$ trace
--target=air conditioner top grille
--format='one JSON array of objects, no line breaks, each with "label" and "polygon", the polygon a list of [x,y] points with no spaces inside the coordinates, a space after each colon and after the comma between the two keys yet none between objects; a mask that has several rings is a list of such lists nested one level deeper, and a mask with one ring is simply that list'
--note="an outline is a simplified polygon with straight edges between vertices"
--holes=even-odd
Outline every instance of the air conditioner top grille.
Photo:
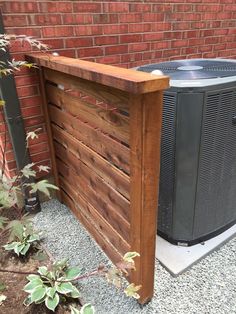
[{"label": "air conditioner top grille", "polygon": [[173,61],[154,64],[145,65],[138,68],[139,71],[147,72],[151,73],[155,70],[160,70],[165,74],[169,75],[172,80],[192,80],[220,78],[225,77],[236,76],[236,62],[222,60],[220,61],[216,59],[189,59],[191,60],[186,59],[186,60]]}]

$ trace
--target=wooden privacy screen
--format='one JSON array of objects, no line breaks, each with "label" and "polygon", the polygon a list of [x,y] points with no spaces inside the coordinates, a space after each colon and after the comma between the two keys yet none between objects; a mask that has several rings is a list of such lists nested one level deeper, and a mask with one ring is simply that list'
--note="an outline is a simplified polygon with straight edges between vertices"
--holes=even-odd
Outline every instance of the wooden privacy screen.
[{"label": "wooden privacy screen", "polygon": [[136,258],[136,265],[137,271],[130,276],[130,281],[142,285],[140,302],[144,303],[151,299],[153,292],[157,211],[157,206],[159,171],[160,137],[162,114],[162,90],[168,87],[168,78],[155,76],[131,70],[63,57],[54,57],[43,54],[30,56],[30,60],[38,64],[41,78],[41,90],[44,101],[45,113],[51,145],[54,175],[60,188],[60,195],[62,202],[68,205],[113,262],[118,262],[127,251],[136,251],[140,253],[140,258]]}]

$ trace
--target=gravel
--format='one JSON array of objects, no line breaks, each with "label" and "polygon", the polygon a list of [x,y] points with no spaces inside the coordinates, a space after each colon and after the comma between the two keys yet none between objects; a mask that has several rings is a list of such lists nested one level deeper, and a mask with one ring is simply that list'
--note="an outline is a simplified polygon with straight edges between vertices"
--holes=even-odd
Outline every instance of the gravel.
[{"label": "gravel", "polygon": [[[195,265],[189,270],[175,279],[156,261],[155,294],[151,302],[144,306],[140,306],[135,300],[128,298],[122,293],[102,279],[96,277],[87,279],[79,282],[79,287],[83,297],[83,301],[91,303],[95,306],[97,314],[131,314],[135,313],[182,314],[231,314],[236,313],[236,237],[222,247]],[[96,269],[99,263],[110,264],[110,261],[83,227],[68,209],[68,208],[54,199],[42,205],[42,211],[34,217],[35,227],[45,232],[44,244],[49,251],[56,259],[69,258],[69,262],[73,265],[80,265],[86,271]]]}]

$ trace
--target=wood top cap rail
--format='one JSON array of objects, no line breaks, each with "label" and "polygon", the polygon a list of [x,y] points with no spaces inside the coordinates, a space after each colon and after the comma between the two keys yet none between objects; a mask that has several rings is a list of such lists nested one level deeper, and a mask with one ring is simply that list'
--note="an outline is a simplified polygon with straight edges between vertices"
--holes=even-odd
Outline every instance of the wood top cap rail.
[{"label": "wood top cap rail", "polygon": [[50,54],[42,53],[33,53],[26,56],[29,61],[41,66],[58,71],[83,79],[95,82],[127,92],[134,94],[143,94],[165,89],[169,87],[169,77],[165,76],[157,76],[152,74],[136,71],[132,69],[127,69],[109,65],[102,64],[71,58],[60,56],[54,56]]}]

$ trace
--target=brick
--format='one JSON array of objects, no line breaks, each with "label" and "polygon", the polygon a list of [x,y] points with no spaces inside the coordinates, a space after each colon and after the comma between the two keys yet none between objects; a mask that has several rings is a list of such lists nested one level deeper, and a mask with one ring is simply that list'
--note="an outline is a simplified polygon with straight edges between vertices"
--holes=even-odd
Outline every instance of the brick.
[{"label": "brick", "polygon": [[38,75],[33,75],[35,76],[21,76],[15,77],[15,81],[17,86],[19,86],[30,85],[35,84],[39,82],[39,78]]},{"label": "brick", "polygon": [[127,3],[122,2],[120,3],[105,3],[104,6],[104,12],[115,13],[125,13],[129,12],[129,4]]},{"label": "brick", "polygon": [[49,13],[56,13],[57,11],[57,5],[56,1],[54,2],[41,2],[39,3],[40,11],[40,12],[44,13],[44,12],[48,14]]},{"label": "brick", "polygon": [[152,9],[151,13],[152,12],[172,12],[173,10],[173,4],[170,4],[166,3],[164,4],[153,4]]},{"label": "brick", "polygon": [[33,106],[35,107],[30,107],[22,108],[22,113],[23,117],[29,117],[38,116],[42,114],[41,106]]},{"label": "brick", "polygon": [[81,2],[79,1],[80,2],[73,3],[73,10],[76,14],[77,12],[80,13],[97,13],[101,12],[101,7],[102,9],[101,3],[82,2]]},{"label": "brick", "polygon": [[158,33],[152,33],[144,34],[143,37],[143,41],[151,41],[162,40],[164,37],[164,33],[162,32]]},{"label": "brick", "polygon": [[177,12],[192,12],[193,8],[194,7],[190,4],[177,4],[175,5],[174,6],[174,10],[172,11]]},{"label": "brick", "polygon": [[18,27],[22,26],[26,26],[28,25],[27,16],[25,15],[4,15],[3,18],[4,22],[4,26],[7,27],[15,27],[17,25]]},{"label": "brick", "polygon": [[35,144],[31,144],[29,148],[30,153],[31,155],[35,154],[34,155],[39,153],[44,152],[49,150],[49,147],[47,142],[41,142],[43,143]]},{"label": "brick", "polygon": [[127,35],[121,35],[120,38],[120,43],[125,43],[140,42],[142,41],[142,35],[140,34],[135,34],[129,35],[129,34]]},{"label": "brick", "polygon": [[93,14],[93,23],[95,24],[99,24],[118,23],[118,15],[116,14]]},{"label": "brick", "polygon": [[172,24],[170,23],[161,22],[161,24],[159,21],[158,23],[154,23],[148,24],[152,27],[152,31],[154,32],[163,31],[167,31],[172,29]]},{"label": "brick", "polygon": [[36,85],[31,85],[33,86],[17,87],[17,91],[18,97],[25,97],[37,95],[39,94],[38,86]]},{"label": "brick", "polygon": [[131,33],[137,33],[150,32],[152,29],[152,24],[148,23],[138,23],[136,24],[130,24],[128,25],[129,29],[128,32]]},{"label": "brick", "polygon": [[181,39],[183,37],[183,33],[178,31],[179,32],[175,32],[171,31],[173,32],[164,32],[164,34],[163,38],[166,39]]},{"label": "brick", "polygon": [[87,47],[91,47],[93,45],[93,41],[91,37],[75,38],[77,37],[73,38],[65,39],[65,47],[68,48],[72,48]]},{"label": "brick", "polygon": [[103,29],[102,26],[98,25],[79,25],[81,26],[76,26],[74,27],[75,35],[78,36],[100,35],[103,33]]},{"label": "brick", "polygon": [[39,95],[37,96],[32,96],[25,98],[21,98],[20,100],[21,108],[25,107],[29,107],[34,106],[41,105],[42,101],[41,97]]},{"label": "brick", "polygon": [[41,127],[41,126],[45,121],[44,122],[44,117],[42,116],[37,116],[39,117],[35,117],[25,118],[24,121],[25,127]]},{"label": "brick", "polygon": [[92,24],[93,20],[93,18],[91,14],[62,14],[63,24]]},{"label": "brick", "polygon": [[57,27],[45,27],[42,29],[42,33],[43,37],[69,37],[73,36],[74,32],[73,31],[73,27],[71,26],[59,26]]},{"label": "brick", "polygon": [[57,12],[60,13],[67,13],[72,12],[73,7],[72,2],[73,1],[67,1],[65,2],[61,1],[57,1],[56,6],[57,4]]},{"label": "brick", "polygon": [[114,64],[118,63],[116,64],[120,63],[121,57],[120,55],[110,55],[108,56],[100,57],[96,59],[96,63],[97,62],[105,64]]},{"label": "brick", "polygon": [[205,38],[205,44],[214,44],[219,43],[219,38],[217,37],[207,37],[209,38]]},{"label": "brick", "polygon": [[115,45],[117,46],[113,46],[105,47],[105,55],[120,54],[127,53],[128,51],[128,45]]},{"label": "brick", "polygon": [[99,36],[101,37],[96,37],[95,40],[95,45],[111,45],[118,44],[119,42],[119,36]]},{"label": "brick", "polygon": [[189,39],[189,46],[199,46],[204,44],[205,39],[203,38],[198,38],[196,39]]},{"label": "brick", "polygon": [[31,155],[32,161],[32,162],[37,163],[35,162],[40,162],[41,165],[41,162],[46,160],[50,159],[50,154],[47,150],[46,152],[36,153],[38,154],[33,154]]},{"label": "brick", "polygon": [[143,18],[144,22],[153,22],[164,21],[164,14],[162,13],[143,13]]},{"label": "brick", "polygon": [[150,50],[150,44],[148,43],[137,43],[133,44],[129,44],[129,52],[134,52],[145,51]]},{"label": "brick", "polygon": [[91,47],[93,48],[88,48],[84,49],[86,48],[80,49],[78,51],[78,57],[82,58],[87,57],[96,56],[100,56],[104,55],[103,48],[97,47]]},{"label": "brick", "polygon": [[42,42],[48,45],[51,50],[64,48],[64,43],[63,39],[43,39]]},{"label": "brick", "polygon": [[130,4],[129,7],[129,12],[150,12],[152,11],[152,7],[151,4],[139,4],[135,3],[137,4]]},{"label": "brick", "polygon": [[171,43],[171,47],[176,48],[180,47],[184,47],[188,46],[188,40],[173,40]]},{"label": "brick", "polygon": [[125,14],[120,14],[119,17],[120,23],[135,23],[145,21],[145,19],[143,19],[143,14],[139,13],[129,13]]},{"label": "brick", "polygon": [[144,53],[133,53],[131,54],[125,54],[121,55],[121,62],[124,63],[138,61],[142,60],[143,54]]},{"label": "brick", "polygon": [[171,44],[171,41],[162,41],[158,42],[152,43],[151,48],[153,50],[159,50],[166,49],[170,48]]},{"label": "brick", "polygon": [[20,1],[6,1],[4,2],[3,11],[5,13],[37,13],[38,11],[37,3],[36,2]]},{"label": "brick", "polygon": [[[35,15],[34,18],[34,23],[37,25],[43,26],[44,25],[61,25],[62,23],[61,15],[59,14],[41,14],[39,15]],[[29,24],[31,24],[30,22]]]},{"label": "brick", "polygon": [[114,24],[112,25],[104,25],[103,28],[104,34],[123,34],[128,32],[128,24],[122,24],[124,25],[117,24],[119,25]]}]

